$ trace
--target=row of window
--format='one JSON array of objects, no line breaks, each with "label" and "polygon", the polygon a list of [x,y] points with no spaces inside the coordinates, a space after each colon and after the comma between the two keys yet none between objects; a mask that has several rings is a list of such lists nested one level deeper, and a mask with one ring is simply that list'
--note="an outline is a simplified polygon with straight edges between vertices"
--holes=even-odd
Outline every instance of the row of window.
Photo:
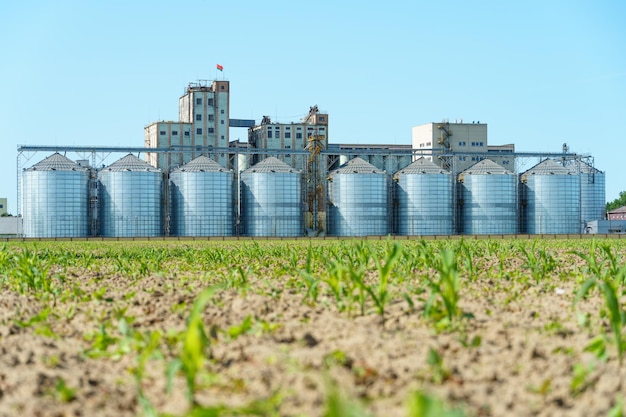
[{"label": "row of window", "polygon": [[[480,147],[484,146],[484,142],[480,141],[472,141],[471,144],[471,146],[477,147],[476,146]],[[459,141],[458,146],[466,146],[466,142],[464,141]]]},{"label": "row of window", "polygon": [[[214,104],[214,100],[213,98],[209,98],[207,101],[207,105],[209,106],[213,106]],[[202,105],[202,98],[196,98],[196,105]]]}]

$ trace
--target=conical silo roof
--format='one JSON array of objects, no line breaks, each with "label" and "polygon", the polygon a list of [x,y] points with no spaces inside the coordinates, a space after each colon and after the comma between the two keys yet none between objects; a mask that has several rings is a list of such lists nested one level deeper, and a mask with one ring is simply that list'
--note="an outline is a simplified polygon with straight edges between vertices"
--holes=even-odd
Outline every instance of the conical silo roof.
[{"label": "conical silo roof", "polygon": [[394,178],[396,178],[401,175],[424,174],[450,174],[450,172],[442,168],[426,158],[421,157],[406,167],[402,169],[395,173]]},{"label": "conical silo roof", "polygon": [[356,157],[341,166],[337,169],[330,172],[329,176],[336,174],[364,174],[368,173],[385,174],[386,172],[378,168],[359,157]]},{"label": "conical silo roof", "polygon": [[126,156],[113,163],[104,169],[106,171],[118,172],[123,171],[138,171],[161,172],[160,170],[154,167],[146,162],[131,154]]},{"label": "conical silo roof", "polygon": [[568,169],[574,174],[582,173],[585,174],[603,174],[603,172],[583,161],[576,160],[567,165]]},{"label": "conical silo roof", "polygon": [[483,159],[470,167],[459,175],[491,175],[495,174],[504,175],[512,175],[513,173],[499,165],[491,160],[487,159]]},{"label": "conical silo roof", "polygon": [[202,155],[182,166],[172,171],[172,173],[179,172],[224,172],[227,170],[218,163],[212,159]]},{"label": "conical silo roof", "polygon": [[87,169],[80,166],[66,157],[58,153],[54,153],[54,154],[48,157],[36,164],[25,170],[28,171],[83,171]]},{"label": "conical silo roof", "polygon": [[568,168],[550,159],[546,159],[528,170],[522,174],[522,179],[530,175],[571,175],[572,171]]},{"label": "conical silo roof", "polygon": [[242,172],[244,173],[299,173],[300,171],[291,167],[285,163],[274,157],[269,157]]}]

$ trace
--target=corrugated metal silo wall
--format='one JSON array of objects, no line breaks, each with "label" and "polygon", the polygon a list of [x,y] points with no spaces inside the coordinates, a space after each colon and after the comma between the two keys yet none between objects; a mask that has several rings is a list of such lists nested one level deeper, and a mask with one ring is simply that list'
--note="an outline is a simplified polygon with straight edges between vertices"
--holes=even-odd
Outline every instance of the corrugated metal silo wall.
[{"label": "corrugated metal silo wall", "polygon": [[175,172],[170,174],[170,202],[171,216],[170,223],[172,236],[232,236],[233,232],[233,187],[233,172]]},{"label": "corrugated metal silo wall", "polygon": [[161,172],[125,171],[108,171],[104,170],[99,172],[98,177],[100,184],[100,224],[102,237],[153,237],[162,236],[161,204],[162,188],[162,176]]},{"label": "corrugated metal silo wall", "polygon": [[517,234],[517,175],[489,174],[487,175],[465,175],[462,186],[458,187],[460,194],[459,198],[462,202],[461,213],[461,232],[465,234]]},{"label": "corrugated metal silo wall", "polygon": [[329,208],[327,212],[328,234],[336,236],[375,236],[386,235],[390,233],[391,206],[390,201],[390,178],[385,174],[364,173],[354,174],[335,173],[328,185],[328,200]]},{"label": "corrugated metal silo wall", "polygon": [[581,232],[580,211],[580,177],[576,175],[527,175],[525,184],[527,197],[526,216],[526,231],[530,234],[576,234]]},{"label": "corrugated metal silo wall", "polygon": [[22,175],[22,201],[23,229],[25,237],[43,237],[47,238],[62,237],[87,237],[89,233],[89,171],[35,171],[25,170]]},{"label": "corrugated metal silo wall", "polygon": [[397,232],[401,235],[446,235],[454,233],[454,208],[452,174],[405,174],[399,176],[395,189],[398,203],[397,208],[398,213],[397,218],[398,227]]},{"label": "corrugated metal silo wall", "polygon": [[606,201],[605,178],[605,174],[600,172],[595,172],[591,173],[580,173],[581,199],[581,219],[583,230],[580,232],[585,233],[586,223],[596,220],[603,220],[606,216]]},{"label": "corrugated metal silo wall", "polygon": [[303,211],[304,207],[302,197],[302,173],[289,173],[243,172],[241,176],[241,219],[244,235],[248,236],[285,237],[298,237],[304,235]]}]

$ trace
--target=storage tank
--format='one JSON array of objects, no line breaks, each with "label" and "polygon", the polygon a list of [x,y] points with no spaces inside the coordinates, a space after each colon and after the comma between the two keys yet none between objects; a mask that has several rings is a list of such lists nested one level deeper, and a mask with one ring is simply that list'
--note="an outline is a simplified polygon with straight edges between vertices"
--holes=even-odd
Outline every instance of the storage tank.
[{"label": "storage tank", "polygon": [[244,235],[251,236],[284,237],[298,237],[304,234],[303,212],[304,208],[303,200],[302,173],[274,157],[269,157],[241,173],[241,219]]},{"label": "storage tank", "polygon": [[580,211],[580,178],[569,169],[550,159],[546,159],[522,174],[521,179],[524,188],[525,202],[525,220],[526,232],[530,234],[576,234],[581,232]]},{"label": "storage tank", "polygon": [[328,180],[328,201],[329,207],[327,212],[328,220],[327,230],[330,235],[341,236],[363,236],[386,235],[390,232],[391,211],[390,206],[390,180],[386,172],[357,157],[329,173]]},{"label": "storage tank", "polygon": [[80,166],[61,154],[55,153],[22,172],[22,204],[23,230],[25,237],[87,237],[89,233],[89,183],[90,175],[88,169]]},{"label": "storage tank", "polygon": [[591,165],[583,161],[577,160],[566,165],[572,172],[580,177],[580,190],[581,233],[589,233],[588,223],[597,220],[602,220],[606,218],[606,202],[605,173],[595,168]]},{"label": "storage tank", "polygon": [[396,173],[393,178],[396,184],[398,235],[448,235],[454,233],[453,179],[452,174],[427,159],[422,157]]},{"label": "storage tank", "polygon": [[100,228],[102,236],[109,237],[153,237],[162,235],[161,209],[162,205],[162,172],[133,155],[129,154],[105,168],[99,171],[98,176],[100,187]]},{"label": "storage tank", "polygon": [[200,156],[181,167],[174,170],[170,173],[170,231],[173,236],[231,236],[233,232],[233,172],[226,169],[213,160],[205,156]]},{"label": "storage tank", "polygon": [[489,159],[484,159],[459,174],[458,178],[461,185],[459,189],[459,201],[461,205],[461,231],[465,234],[517,234],[517,176]]}]

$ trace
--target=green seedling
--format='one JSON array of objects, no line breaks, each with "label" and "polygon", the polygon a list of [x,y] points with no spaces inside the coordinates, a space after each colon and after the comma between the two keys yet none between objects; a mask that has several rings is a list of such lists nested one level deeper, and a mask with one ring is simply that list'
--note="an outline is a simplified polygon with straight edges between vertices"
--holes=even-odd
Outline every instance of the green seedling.
[{"label": "green seedling", "polygon": [[447,407],[441,400],[425,393],[421,391],[418,391],[411,394],[408,399],[407,404],[408,411],[407,416],[410,417],[464,417],[465,415],[461,409],[451,408]]},{"label": "green seedling", "polygon": [[[187,321],[187,326],[182,336],[183,347],[179,357],[172,362],[169,367],[168,373],[170,377],[180,370],[184,373],[187,384],[187,398],[191,404],[196,404],[195,396],[196,382],[196,378],[198,374],[203,368],[205,364],[207,356],[207,350],[209,347],[209,339],[205,331],[203,320],[203,312],[206,306],[218,290],[219,286],[213,286],[202,291],[196,299],[193,305]],[[171,382],[167,384],[171,387]]]},{"label": "green seedling", "polygon": [[429,365],[431,373],[432,381],[437,384],[441,384],[447,380],[451,375],[451,371],[444,366],[443,359],[439,353],[433,348],[429,348],[427,356],[427,364]]},{"label": "green seedling", "polygon": [[607,279],[599,281],[596,277],[592,277],[583,284],[577,296],[577,301],[585,297],[590,290],[595,286],[599,287],[604,297],[606,307],[609,313],[610,324],[614,340],[617,348],[618,358],[621,365],[626,347],[626,342],[623,337],[622,331],[626,324],[626,311],[621,306],[612,281]]},{"label": "green seedling", "polygon": [[60,401],[66,403],[70,402],[76,399],[76,388],[70,388],[66,383],[64,379],[59,377],[56,382],[54,390],[54,397]]},{"label": "green seedling", "polygon": [[577,396],[582,393],[596,382],[589,378],[595,367],[593,363],[587,364],[589,365],[575,364],[573,367],[573,374],[572,379],[570,383],[570,392],[573,396]]},{"label": "green seedling", "polygon": [[368,293],[369,293],[375,304],[378,312],[384,319],[385,307],[389,300],[389,295],[388,288],[389,278],[395,264],[402,254],[402,247],[395,241],[390,250],[387,250],[384,264],[380,261],[378,257],[374,258],[379,275],[379,282],[377,287],[369,286],[364,287]]},{"label": "green seedling", "polygon": [[458,304],[460,297],[460,287],[458,273],[458,266],[453,252],[448,249],[443,249],[440,254],[437,269],[439,273],[438,278],[425,278],[428,280],[430,289],[430,296],[425,306],[424,315],[429,318],[433,318],[439,322],[444,317],[448,323],[452,323],[461,313]]}]

